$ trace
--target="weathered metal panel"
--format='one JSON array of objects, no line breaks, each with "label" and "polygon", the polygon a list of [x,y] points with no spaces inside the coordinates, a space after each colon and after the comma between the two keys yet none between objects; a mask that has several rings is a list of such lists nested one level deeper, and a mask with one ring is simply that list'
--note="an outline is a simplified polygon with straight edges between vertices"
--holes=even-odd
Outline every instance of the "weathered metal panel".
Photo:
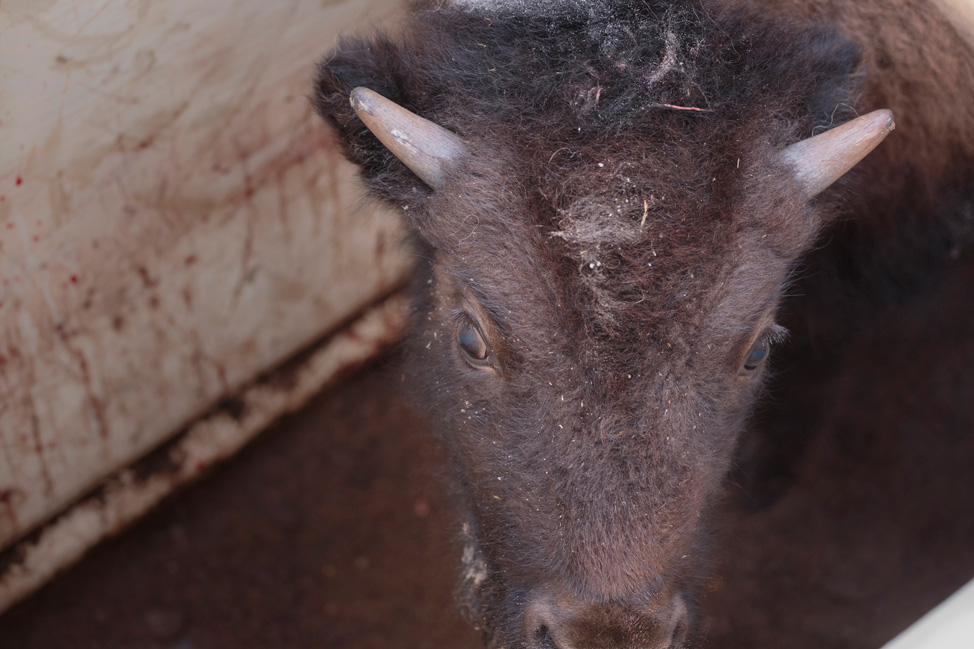
[{"label": "weathered metal panel", "polygon": [[81,3],[64,0],[6,0],[0,6],[0,547],[7,545],[116,470],[139,457],[248,380],[316,338],[397,285],[406,266],[396,219],[363,206],[333,141],[306,101],[313,58],[331,46],[337,34],[375,11],[398,12],[398,1],[356,0],[318,2],[246,0],[97,0]]}]

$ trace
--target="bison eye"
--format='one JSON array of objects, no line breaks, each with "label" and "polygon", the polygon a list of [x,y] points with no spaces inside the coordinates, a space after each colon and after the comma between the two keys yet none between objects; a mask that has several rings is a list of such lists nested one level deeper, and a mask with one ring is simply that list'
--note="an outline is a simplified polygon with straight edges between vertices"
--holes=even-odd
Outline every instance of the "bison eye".
[{"label": "bison eye", "polygon": [[742,370],[745,373],[753,373],[757,371],[767,359],[770,355],[771,339],[769,335],[765,334],[753,345],[743,363]]},{"label": "bison eye", "polygon": [[480,367],[488,365],[489,355],[490,349],[486,342],[482,333],[479,328],[468,315],[464,314],[458,318],[457,331],[457,342],[467,361],[473,365]]}]

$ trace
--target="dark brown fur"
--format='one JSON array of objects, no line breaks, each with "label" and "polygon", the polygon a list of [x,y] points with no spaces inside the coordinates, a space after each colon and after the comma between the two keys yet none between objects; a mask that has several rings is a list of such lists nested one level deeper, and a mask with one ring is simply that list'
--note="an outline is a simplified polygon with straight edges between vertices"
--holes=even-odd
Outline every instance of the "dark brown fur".
[{"label": "dark brown fur", "polygon": [[[920,24],[910,2],[892,8],[890,35],[873,47],[870,9],[790,21],[772,11],[718,2],[567,2],[540,14],[509,8],[465,11],[435,4],[410,19],[401,38],[346,42],[322,64],[315,88],[314,105],[336,129],[374,194],[401,207],[423,261],[417,266],[417,319],[412,341],[421,397],[440,420],[443,437],[454,452],[466,513],[464,607],[498,645],[510,647],[682,647],[695,590],[706,567],[706,523],[763,380],[740,369],[755,341],[775,330],[774,321],[796,263],[829,223],[847,240],[807,258],[797,281],[816,308],[840,286],[855,299],[885,275],[886,257],[844,283],[838,271],[851,260],[930,238],[960,246],[968,235],[958,216],[971,195],[971,152],[972,115],[945,116],[945,95],[917,98],[915,83],[928,82],[935,64],[969,95],[974,84],[968,49],[953,35],[954,55],[901,46],[903,29],[951,35],[942,23]],[[901,126],[875,161],[808,205],[775,154],[782,147],[874,107],[893,107]],[[472,151],[446,188],[431,192],[367,131],[348,106],[348,92],[362,84],[464,137]],[[471,367],[457,346],[458,323],[472,317],[493,349],[494,368]],[[785,316],[806,340],[808,313],[788,299]],[[934,228],[891,226],[921,223],[946,196],[949,204]],[[835,218],[858,212],[863,221],[853,232]],[[929,262],[940,267],[944,257],[934,243]],[[777,425],[773,408],[764,426]]]},{"label": "dark brown fur", "polygon": [[905,302],[925,293],[970,250],[974,236],[974,65],[970,45],[932,2],[910,0],[879,2],[739,0],[773,19],[812,24],[834,23],[864,45],[861,69],[863,90],[856,104],[862,112],[888,106],[896,111],[897,131],[858,166],[851,189],[841,194],[844,201],[841,218],[835,220],[793,272],[791,295],[779,309],[778,320],[792,332],[788,345],[778,349],[772,365],[777,375],[760,407],[742,453],[746,459],[734,481],[745,487],[752,502],[763,503],[775,497],[788,483],[809,438],[831,403],[825,378],[835,372],[856,329],[886,318],[895,318]]}]

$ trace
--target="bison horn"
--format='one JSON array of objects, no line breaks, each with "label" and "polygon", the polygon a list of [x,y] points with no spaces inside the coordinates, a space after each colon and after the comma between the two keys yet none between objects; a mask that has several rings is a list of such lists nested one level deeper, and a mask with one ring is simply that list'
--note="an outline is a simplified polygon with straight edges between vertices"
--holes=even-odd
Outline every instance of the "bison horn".
[{"label": "bison horn", "polygon": [[466,154],[466,147],[459,136],[430,121],[420,117],[373,91],[363,87],[357,87],[351,92],[350,101],[353,108],[366,127],[381,141],[383,145],[431,188],[436,189],[443,187],[449,174],[455,166]]},{"label": "bison horn", "polygon": [[853,167],[877,146],[895,126],[892,113],[888,108],[869,113],[819,135],[808,138],[787,147],[780,152],[781,159],[796,169],[796,178],[810,199],[829,186]]}]

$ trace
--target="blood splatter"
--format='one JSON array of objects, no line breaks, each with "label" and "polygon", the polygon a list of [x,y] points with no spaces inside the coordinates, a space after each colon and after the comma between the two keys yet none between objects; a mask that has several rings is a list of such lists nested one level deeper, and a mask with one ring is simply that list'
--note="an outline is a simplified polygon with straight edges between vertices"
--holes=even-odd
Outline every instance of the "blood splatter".
[{"label": "blood splatter", "polygon": [[17,176],[15,183],[17,187],[18,186],[22,185],[23,181],[22,177],[21,176]]},{"label": "blood splatter", "polygon": [[77,275],[71,275],[70,277],[70,281],[75,284],[77,284],[79,279]]}]

